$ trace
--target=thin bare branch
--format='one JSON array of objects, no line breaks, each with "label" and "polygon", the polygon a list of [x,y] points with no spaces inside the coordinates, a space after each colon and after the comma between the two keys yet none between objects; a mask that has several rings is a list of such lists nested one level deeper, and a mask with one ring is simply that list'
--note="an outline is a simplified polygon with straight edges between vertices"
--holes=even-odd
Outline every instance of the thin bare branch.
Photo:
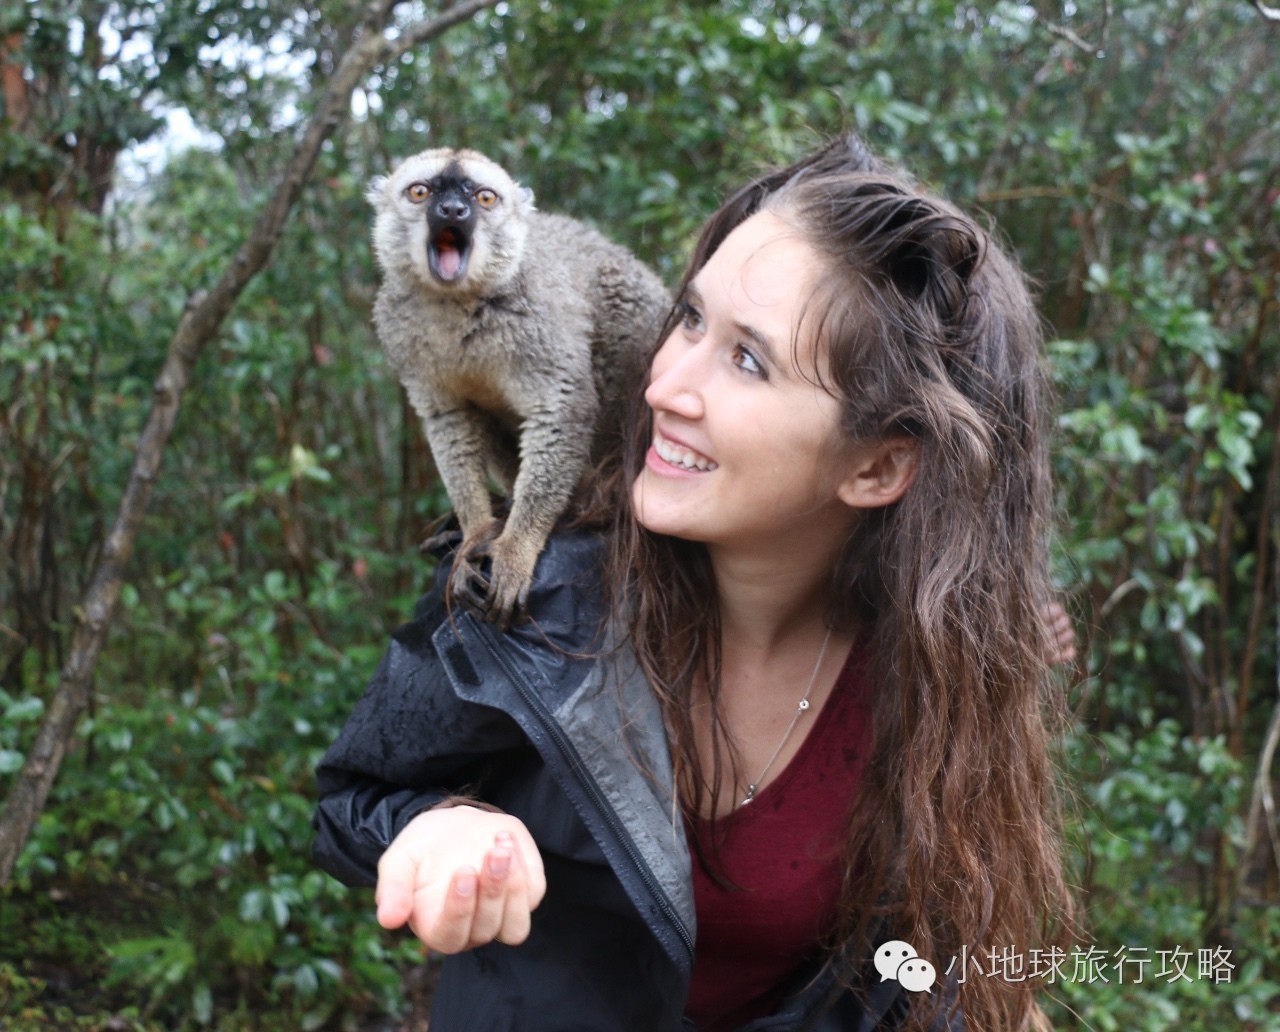
[{"label": "thin bare branch", "polygon": [[1263,3],[1262,0],[1251,0],[1253,6],[1261,15],[1265,20],[1276,22],[1280,22],[1280,8],[1271,7]]},{"label": "thin bare branch", "polygon": [[[1270,610],[1276,640],[1280,643],[1280,379],[1271,391],[1271,414],[1272,448],[1264,487],[1256,550],[1258,567],[1255,582],[1245,661],[1240,673],[1242,703],[1247,699],[1258,648],[1263,613]],[[1253,864],[1253,856],[1259,845],[1265,828],[1273,861],[1280,872],[1280,831],[1277,827],[1273,787],[1273,767],[1280,742],[1280,665],[1277,665],[1273,707],[1254,779],[1246,824],[1246,838],[1235,883],[1235,897],[1239,897]],[[1264,604],[1269,550],[1271,554],[1271,606]],[[1240,755],[1243,746],[1234,742],[1234,755]],[[1233,727],[1233,737],[1239,738],[1241,730]]]},{"label": "thin bare branch", "polygon": [[1064,40],[1080,51],[1093,57],[1101,57],[1104,53],[1111,13],[1109,0],[1102,0],[1102,19],[1097,31],[1097,44],[1092,44],[1082,38],[1071,29],[1042,19],[1042,23],[1049,33]]},{"label": "thin bare branch", "polygon": [[471,17],[480,11],[496,5],[497,0],[467,0],[448,9],[430,21],[421,23],[406,30],[397,38],[389,42],[382,63],[391,63],[410,50],[433,39],[452,26]]},{"label": "thin bare branch", "polygon": [[[388,22],[398,0],[369,0],[361,19],[361,31],[338,64],[271,198],[264,207],[252,231],[217,283],[189,298],[153,388],[152,407],[137,444],[134,463],[112,527],[103,546],[100,559],[77,606],[70,653],[26,761],[0,813],[0,887],[8,884],[17,860],[47,799],[80,715],[88,702],[96,660],[106,639],[121,592],[125,573],[179,409],[199,355],[216,334],[247,284],[266,267],[323,146],[350,111],[352,92],[374,67],[396,49],[384,38]],[[405,37],[421,43],[496,0],[473,0],[406,32]]]},{"label": "thin bare branch", "polygon": [[[1277,673],[1277,697],[1259,759],[1254,781],[1246,826],[1246,839],[1237,876],[1237,897],[1244,886],[1252,867],[1254,854],[1260,844],[1265,827],[1273,863],[1280,873],[1280,831],[1277,827],[1275,802],[1272,788],[1273,770],[1277,750],[1280,746],[1280,669]],[[1276,601],[1280,604],[1280,572],[1277,572]],[[1280,636],[1280,619],[1276,629]]]}]

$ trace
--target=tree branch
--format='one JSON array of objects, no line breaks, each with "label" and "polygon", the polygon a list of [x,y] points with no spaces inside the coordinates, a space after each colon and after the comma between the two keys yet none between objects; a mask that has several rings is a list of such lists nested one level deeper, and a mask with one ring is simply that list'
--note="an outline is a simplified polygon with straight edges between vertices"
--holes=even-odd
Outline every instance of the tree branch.
[{"label": "tree branch", "polygon": [[[1101,56],[1104,50],[1111,13],[1109,0],[1102,0],[1102,21],[1098,31],[1098,41],[1097,45],[1090,44],[1070,29],[1042,19],[1045,28],[1052,34],[1066,41],[1079,50],[1091,56]],[[1254,0],[1255,4],[1261,0]]]},{"label": "tree branch", "polygon": [[408,51],[433,39],[455,24],[468,19],[480,11],[495,5],[498,0],[467,0],[448,9],[430,21],[418,24],[407,29],[397,38],[388,42],[386,53],[381,63],[387,64],[392,63]]},{"label": "tree branch", "polygon": [[[1271,397],[1273,443],[1267,477],[1264,488],[1256,551],[1258,567],[1245,659],[1240,672],[1243,685],[1239,699],[1247,701],[1264,608],[1263,599],[1269,543],[1275,556],[1272,562],[1271,609],[1277,641],[1280,641],[1280,510],[1275,507],[1280,500],[1280,416],[1280,380]],[[1280,832],[1276,825],[1272,773],[1277,750],[1280,746],[1280,666],[1276,666],[1276,695],[1254,781],[1246,825],[1246,840],[1240,859],[1235,895],[1238,899],[1246,883],[1262,833],[1266,829],[1272,860],[1280,872]],[[1233,736],[1239,737],[1243,730],[1233,727]]]},{"label": "tree branch", "polygon": [[23,34],[11,33],[0,42],[0,88],[4,101],[4,118],[15,131],[21,131],[25,126],[30,113],[29,92],[22,64],[17,58],[23,43]]},{"label": "tree branch", "polygon": [[[1280,743],[1280,668],[1277,673],[1277,695],[1255,775],[1246,825],[1246,841],[1242,850],[1236,881],[1236,893],[1237,899],[1246,885],[1253,863],[1253,858],[1265,828],[1272,860],[1280,872],[1280,831],[1277,827],[1275,802],[1272,788],[1273,766]],[[1280,560],[1276,564],[1275,587],[1275,600],[1280,604]],[[1280,548],[1280,521],[1276,521],[1276,543]],[[1280,615],[1275,629],[1280,637]]]},{"label": "tree branch", "polygon": [[151,496],[163,454],[198,357],[217,332],[245,287],[269,262],[292,209],[308,179],[324,143],[349,113],[353,90],[377,64],[398,52],[403,41],[424,42],[496,0],[470,0],[407,32],[399,43],[390,44],[384,36],[392,11],[400,0],[370,0],[362,16],[360,33],[339,62],[282,177],[244,244],[213,287],[190,297],[171,340],[163,367],[153,386],[152,407],[137,444],[133,466],[112,527],[103,546],[100,558],[77,607],[70,652],[46,713],[0,816],[0,887],[8,884],[18,857],[47,799],[80,715],[89,700],[93,671],[116,610],[126,567]]}]

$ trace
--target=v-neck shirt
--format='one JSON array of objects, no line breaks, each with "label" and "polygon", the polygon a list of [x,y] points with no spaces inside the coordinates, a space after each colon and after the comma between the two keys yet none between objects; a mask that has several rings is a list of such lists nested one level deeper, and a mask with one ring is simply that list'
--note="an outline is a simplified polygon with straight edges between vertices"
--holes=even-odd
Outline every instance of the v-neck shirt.
[{"label": "v-neck shirt", "polygon": [[832,925],[843,881],[843,865],[849,816],[870,742],[870,716],[867,686],[868,650],[859,642],[851,651],[831,693],[790,763],[748,803],[715,821],[717,853],[708,818],[689,820],[688,830],[729,886],[722,885],[694,856],[693,879],[697,924],[694,971],[686,1011],[701,1032],[730,1030],[775,1008],[786,979],[817,951]]}]

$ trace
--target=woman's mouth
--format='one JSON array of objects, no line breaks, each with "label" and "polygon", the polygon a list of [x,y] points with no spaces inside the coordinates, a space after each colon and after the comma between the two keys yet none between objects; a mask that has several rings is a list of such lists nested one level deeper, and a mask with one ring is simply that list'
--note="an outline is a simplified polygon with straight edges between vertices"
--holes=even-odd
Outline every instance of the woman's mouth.
[{"label": "woman's mouth", "polygon": [[655,433],[653,444],[655,450],[660,458],[667,463],[678,468],[692,471],[709,472],[718,468],[718,464],[707,457],[690,449],[667,440]]}]

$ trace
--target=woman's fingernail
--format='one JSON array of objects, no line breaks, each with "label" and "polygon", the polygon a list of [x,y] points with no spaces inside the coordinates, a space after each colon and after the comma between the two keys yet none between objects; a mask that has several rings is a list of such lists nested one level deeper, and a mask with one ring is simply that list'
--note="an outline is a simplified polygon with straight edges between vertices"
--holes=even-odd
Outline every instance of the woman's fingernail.
[{"label": "woman's fingernail", "polygon": [[458,895],[462,897],[470,897],[476,895],[477,885],[477,880],[476,875],[472,870],[465,872],[460,872],[455,880],[455,890]]},{"label": "woman's fingernail", "polygon": [[489,873],[494,878],[505,878],[509,871],[512,857],[511,853],[501,849],[490,854],[488,859]]}]

